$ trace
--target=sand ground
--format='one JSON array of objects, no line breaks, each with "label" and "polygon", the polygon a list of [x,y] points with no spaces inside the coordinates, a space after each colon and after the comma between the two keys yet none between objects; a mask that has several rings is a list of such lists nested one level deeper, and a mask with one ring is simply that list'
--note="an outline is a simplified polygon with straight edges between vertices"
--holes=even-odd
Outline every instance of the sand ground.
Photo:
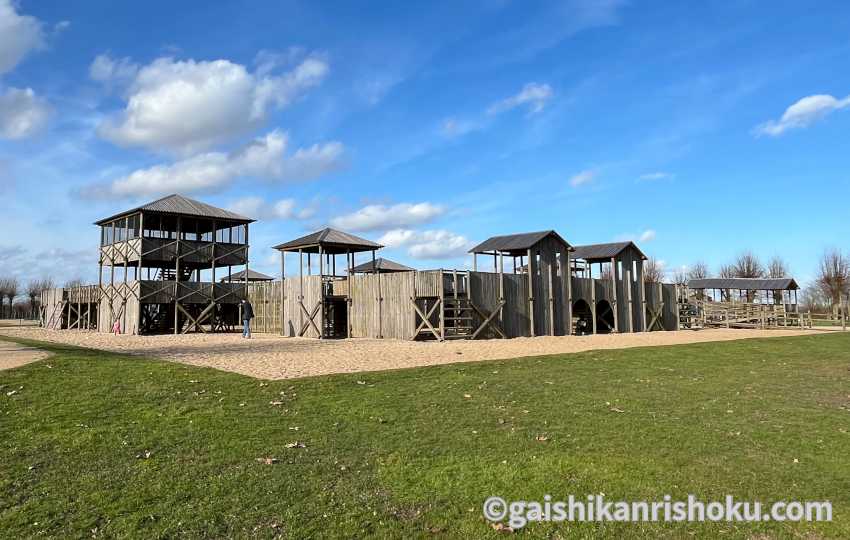
[{"label": "sand ground", "polygon": [[0,370],[10,369],[43,359],[49,356],[49,353],[38,349],[0,340]]},{"label": "sand ground", "polygon": [[334,340],[320,340],[304,338],[285,338],[269,334],[256,334],[252,340],[242,339],[240,334],[205,334],[145,336],[119,335],[78,331],[59,331],[36,328],[0,328],[0,334],[36,340],[62,343],[115,352],[154,357],[193,365],[210,367],[263,379],[283,379],[337,373],[386,370],[420,366],[578,352],[590,350],[669,345],[754,338],[807,335],[823,333],[809,330],[765,330],[725,329],[584,336],[546,337],[446,342],[422,342],[368,339]]}]

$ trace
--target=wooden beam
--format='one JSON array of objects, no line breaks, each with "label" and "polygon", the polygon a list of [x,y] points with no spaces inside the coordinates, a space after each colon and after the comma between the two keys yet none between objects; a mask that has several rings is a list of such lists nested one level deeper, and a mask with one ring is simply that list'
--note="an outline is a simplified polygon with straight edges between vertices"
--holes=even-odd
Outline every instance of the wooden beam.
[{"label": "wooden beam", "polygon": [[527,269],[528,285],[529,320],[530,328],[530,336],[535,338],[534,298],[533,277],[534,273],[532,269],[532,249],[527,249],[528,262],[526,268]]}]

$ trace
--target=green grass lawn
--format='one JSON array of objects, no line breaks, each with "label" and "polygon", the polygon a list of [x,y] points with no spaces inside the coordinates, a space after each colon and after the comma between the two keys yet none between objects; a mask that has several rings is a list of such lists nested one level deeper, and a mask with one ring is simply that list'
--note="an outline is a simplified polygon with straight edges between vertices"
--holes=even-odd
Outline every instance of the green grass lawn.
[{"label": "green grass lawn", "polygon": [[[742,500],[832,500],[834,522],[817,524],[759,523],[531,524],[516,536],[547,538],[608,535],[621,537],[850,538],[850,333],[611,351],[269,382],[203,368],[45,344],[56,356],[0,375],[0,537],[291,537],[502,537],[482,518],[481,503],[489,496],[533,500],[602,493],[609,499],[656,500],[668,493],[675,498],[721,499],[728,493]],[[279,460],[271,465],[256,460],[268,457]],[[297,441],[306,447],[286,448]]]}]

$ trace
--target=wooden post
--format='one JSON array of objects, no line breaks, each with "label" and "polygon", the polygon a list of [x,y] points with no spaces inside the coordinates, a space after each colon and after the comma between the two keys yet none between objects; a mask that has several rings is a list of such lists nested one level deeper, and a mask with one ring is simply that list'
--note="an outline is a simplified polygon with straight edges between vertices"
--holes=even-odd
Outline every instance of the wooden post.
[{"label": "wooden post", "polygon": [[[592,326],[592,334],[597,334],[597,321],[596,312],[597,308],[596,293],[596,279],[592,277],[590,278],[591,284],[591,304]],[[592,268],[590,272],[592,274]]]},{"label": "wooden post", "polygon": [[675,330],[681,330],[681,317],[679,301],[680,290],[680,286],[677,284],[675,287],[675,293],[676,303],[674,312],[675,314]]},{"label": "wooden post", "polygon": [[624,291],[626,295],[627,311],[627,328],[629,333],[633,333],[633,315],[632,294],[631,271],[626,269],[624,277]]},{"label": "wooden post", "polygon": [[378,333],[377,338],[382,338],[382,295],[380,274],[377,270],[376,261],[376,252],[373,248],[371,252],[372,262],[372,271],[375,275],[377,284],[377,299],[376,297],[378,313]]},{"label": "wooden post", "polygon": [[563,251],[566,257],[566,264],[560,269],[564,274],[561,278],[565,281],[566,289],[565,322],[565,335],[572,335],[572,310],[573,306],[572,301],[572,266],[570,253],[570,249],[568,248]]},{"label": "wooden post", "polygon": [[503,254],[504,253],[500,252],[499,271],[499,300],[500,304],[499,313],[499,322],[502,329],[504,329],[503,313],[504,301],[504,263]]},{"label": "wooden post", "polygon": [[473,253],[472,255],[473,263],[473,271],[477,271],[477,253]]},{"label": "wooden post", "polygon": [[[303,274],[304,267],[303,258],[303,249],[299,248],[299,292],[298,300],[301,308],[303,305],[303,298],[304,300],[303,291],[304,293]],[[301,328],[303,328],[304,321],[303,320],[303,309],[299,308],[299,333]],[[308,256],[309,259],[309,253]]]},{"label": "wooden post", "polygon": [[645,287],[645,274],[643,266],[643,260],[642,258],[637,261],[637,267],[639,275],[638,278],[640,311],[640,325],[641,331],[646,331],[647,322],[646,319],[647,305]]},{"label": "wooden post", "polygon": [[528,260],[526,270],[528,281],[528,292],[529,312],[530,334],[531,337],[535,337],[534,299],[533,277],[534,273],[532,270],[532,250],[528,248],[527,252]]},{"label": "wooden post", "polygon": [[548,298],[549,320],[549,335],[554,337],[555,333],[554,322],[555,324],[554,305],[555,301],[553,291],[554,282],[553,277],[553,267],[550,263],[548,267]]},{"label": "wooden post", "polygon": [[177,223],[176,240],[175,274],[174,297],[175,304],[174,309],[174,334],[177,335],[179,330],[178,325],[179,315],[178,311],[179,305],[179,289],[180,267],[181,225],[181,219],[178,215],[176,222]]},{"label": "wooden post", "polygon": [[323,248],[320,244],[318,250],[319,268],[320,300],[319,319],[320,317],[319,332],[319,339],[323,339],[325,330],[325,295],[324,276],[325,262],[323,257],[324,253]]},{"label": "wooden post", "polygon": [[285,313],[285,300],[286,302],[285,286],[286,282],[285,277],[285,250],[280,250],[281,264],[281,283],[280,300],[281,304],[280,309],[280,336],[286,336]]},{"label": "wooden post", "polygon": [[354,277],[353,269],[354,265],[354,258],[349,248],[346,257],[346,267],[347,265],[346,274],[347,278],[346,303],[346,327],[347,325],[346,335],[349,340],[352,336],[352,331],[351,310],[353,299]]},{"label": "wooden post", "polygon": [[615,258],[611,258],[611,275],[612,293],[614,320],[614,333],[619,333],[619,315],[618,296],[617,285],[619,270]]}]

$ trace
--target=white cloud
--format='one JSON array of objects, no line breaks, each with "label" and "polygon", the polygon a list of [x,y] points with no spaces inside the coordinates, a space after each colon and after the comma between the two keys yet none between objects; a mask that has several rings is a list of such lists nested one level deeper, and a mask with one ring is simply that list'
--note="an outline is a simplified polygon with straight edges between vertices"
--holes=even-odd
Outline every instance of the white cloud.
[{"label": "white cloud", "polygon": [[264,220],[285,219],[303,220],[308,219],[313,216],[315,212],[315,208],[309,206],[299,209],[295,200],[290,198],[280,200],[270,203],[261,197],[252,196],[239,199],[233,202],[227,206],[228,209],[239,214],[256,219]]},{"label": "white cloud", "polygon": [[828,115],[834,111],[850,107],[850,95],[840,100],[830,95],[813,95],[802,98],[787,108],[780,119],[766,122],[756,127],[753,133],[757,136],[778,136],[791,129],[805,128]]},{"label": "white cloud", "polygon": [[620,235],[616,237],[616,241],[632,241],[644,243],[653,241],[657,235],[656,231],[652,229],[648,229],[639,234],[628,233]]},{"label": "white cloud", "polygon": [[463,236],[444,230],[436,230],[416,231],[405,229],[395,229],[387,232],[379,239],[379,243],[391,248],[406,248],[408,255],[414,258],[433,260],[464,256],[471,245],[470,241]]},{"label": "white cloud", "polygon": [[494,104],[488,109],[488,114],[496,114],[504,112],[523,105],[528,105],[529,114],[533,114],[541,112],[550,98],[554,95],[552,89],[548,84],[540,84],[532,82],[526,84],[519,93]]},{"label": "white cloud", "polygon": [[[274,76],[265,71],[252,73],[243,66],[226,60],[204,61],[176,61],[171,58],[161,58],[139,69],[130,85],[125,110],[99,125],[100,135],[118,145],[143,147],[159,151],[174,152],[186,155],[208,149],[214,145],[256,128],[266,120],[273,109],[287,106],[307,89],[320,83],[328,73],[328,63],[316,56],[308,56],[289,72]],[[99,77],[109,72],[104,61],[94,70]]]},{"label": "white cloud", "polygon": [[572,176],[569,180],[570,185],[575,188],[581,186],[590,182],[595,178],[596,174],[595,170],[584,170]]},{"label": "white cloud", "polygon": [[480,124],[465,120],[461,120],[454,118],[445,118],[441,124],[439,133],[448,138],[458,137],[481,128]]},{"label": "white cloud", "polygon": [[250,176],[281,181],[303,180],[310,179],[341,167],[343,158],[343,145],[337,141],[300,149],[290,156],[285,156],[288,139],[286,134],[276,130],[233,153],[213,152],[201,154],[166,165],[160,165],[138,170],[107,185],[93,185],[83,190],[83,196],[102,198],[125,198],[166,194],[174,192],[190,193],[215,191],[224,187],[237,178]]},{"label": "white cloud", "polygon": [[656,171],[658,172],[646,173],[639,176],[639,180],[644,181],[649,181],[670,179],[674,178],[674,175],[670,173],[661,171]]},{"label": "white cloud", "polygon": [[50,108],[45,100],[36,96],[31,88],[24,89],[10,88],[4,93],[0,93],[0,138],[11,139],[21,139],[32,135],[39,131],[46,123],[50,114]]},{"label": "white cloud", "polygon": [[13,3],[9,0],[0,0],[0,75],[11,71],[30,51],[44,46],[44,36],[42,23],[32,16],[18,14]]},{"label": "white cloud", "polygon": [[398,229],[427,223],[446,212],[444,207],[427,202],[415,203],[402,203],[390,206],[380,205],[368,205],[350,214],[340,216],[331,220],[331,225],[340,229],[363,232],[392,229]]},{"label": "white cloud", "polygon": [[655,239],[656,237],[656,231],[651,229],[649,229],[640,234],[639,240],[641,242],[649,242]]},{"label": "white cloud", "polygon": [[107,54],[101,54],[96,57],[89,67],[89,74],[90,78],[96,81],[107,83],[129,84],[134,80],[140,67],[128,57],[121,58],[116,60]]}]

